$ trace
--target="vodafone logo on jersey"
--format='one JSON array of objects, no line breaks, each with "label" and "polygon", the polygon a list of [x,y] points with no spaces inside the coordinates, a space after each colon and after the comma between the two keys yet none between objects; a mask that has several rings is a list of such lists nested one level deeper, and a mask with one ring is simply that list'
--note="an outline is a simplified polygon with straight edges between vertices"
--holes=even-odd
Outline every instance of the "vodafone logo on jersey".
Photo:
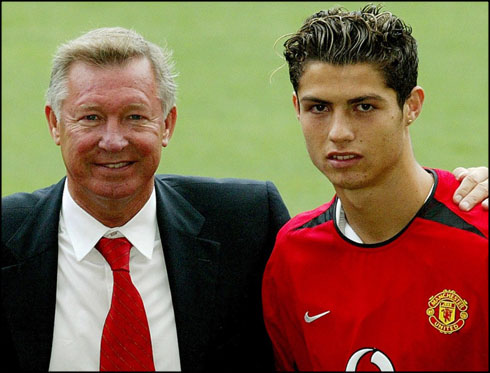
[{"label": "vodafone logo on jersey", "polygon": [[363,358],[371,353],[371,357],[370,362],[375,366],[382,372],[390,372],[394,371],[393,365],[390,359],[381,351],[375,348],[363,348],[356,351],[350,358],[347,364],[345,371],[348,372],[353,372],[357,371],[358,365]]},{"label": "vodafone logo on jersey", "polygon": [[448,290],[446,289],[431,297],[430,298],[428,303],[429,307],[426,312],[429,317],[429,323],[440,332],[444,334],[451,334],[459,330],[463,327],[468,316],[467,309],[468,311],[468,305],[467,301],[463,299],[453,290]]}]

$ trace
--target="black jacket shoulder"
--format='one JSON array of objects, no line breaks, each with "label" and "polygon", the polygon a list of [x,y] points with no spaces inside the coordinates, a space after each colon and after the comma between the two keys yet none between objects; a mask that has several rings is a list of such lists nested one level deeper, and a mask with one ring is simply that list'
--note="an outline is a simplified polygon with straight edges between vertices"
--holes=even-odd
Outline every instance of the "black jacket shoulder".
[{"label": "black jacket shoulder", "polygon": [[[30,193],[21,192],[2,197],[2,204],[1,208],[2,212],[2,219],[1,223],[2,233],[2,242],[6,241],[13,235],[26,219],[34,219],[36,214],[43,209],[43,205],[49,203],[51,206],[55,199],[59,199],[59,206],[61,202],[61,195],[58,191],[62,190],[65,178],[64,177],[61,181],[48,187],[40,189]],[[60,195],[53,196],[53,192],[55,192]]]},{"label": "black jacket shoulder", "polygon": [[195,176],[167,175],[156,175],[156,180],[164,183],[170,186],[205,216],[210,216],[215,214],[223,216],[234,216],[245,215],[245,217],[255,214],[253,213],[262,214],[264,210],[268,210],[272,214],[279,225],[283,225],[290,217],[289,213],[279,192],[274,184],[269,181],[261,181],[249,179],[229,178],[218,178]]}]

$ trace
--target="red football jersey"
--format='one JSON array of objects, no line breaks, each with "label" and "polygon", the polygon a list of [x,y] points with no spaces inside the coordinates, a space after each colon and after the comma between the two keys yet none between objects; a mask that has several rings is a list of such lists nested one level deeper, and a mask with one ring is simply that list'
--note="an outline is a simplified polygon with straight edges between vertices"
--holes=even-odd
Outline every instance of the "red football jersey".
[{"label": "red football jersey", "polygon": [[459,183],[449,171],[427,170],[435,175],[435,185],[431,195],[411,222],[397,236],[378,244],[361,244],[353,242],[341,234],[335,222],[336,197],[330,202],[312,211],[301,214],[290,220],[280,231],[263,279],[263,302],[265,323],[273,344],[277,370],[323,371],[390,370],[456,371],[488,370],[488,212],[477,206],[469,212],[462,212],[452,201],[452,196]]}]

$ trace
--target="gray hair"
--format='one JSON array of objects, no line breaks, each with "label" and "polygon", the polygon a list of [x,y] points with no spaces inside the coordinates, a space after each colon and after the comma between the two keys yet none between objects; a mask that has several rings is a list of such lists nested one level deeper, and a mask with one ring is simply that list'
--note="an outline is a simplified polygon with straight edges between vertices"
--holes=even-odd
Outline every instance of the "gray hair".
[{"label": "gray hair", "polygon": [[175,104],[177,86],[174,79],[177,75],[173,73],[174,64],[171,60],[171,51],[145,40],[142,36],[134,31],[119,27],[101,28],[90,31],[75,39],[61,45],[54,56],[50,84],[46,94],[46,104],[52,108],[57,118],[59,117],[63,100],[68,96],[67,77],[69,68],[74,61],[82,61],[96,66],[121,65],[134,57],[145,57],[150,61],[156,77],[158,96],[162,104],[164,118]]}]

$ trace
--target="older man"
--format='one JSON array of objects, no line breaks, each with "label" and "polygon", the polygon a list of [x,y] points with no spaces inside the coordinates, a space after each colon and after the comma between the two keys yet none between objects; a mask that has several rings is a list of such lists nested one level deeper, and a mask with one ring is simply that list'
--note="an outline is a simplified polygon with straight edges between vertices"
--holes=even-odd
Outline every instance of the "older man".
[{"label": "older man", "polygon": [[15,194],[2,200],[2,338],[8,351],[6,359],[22,370],[219,370],[227,368],[252,370],[272,367],[271,352],[261,316],[260,287],[264,267],[279,229],[290,217],[275,186],[271,182],[156,175],[162,148],[168,145],[176,123],[175,86],[168,53],[131,31],[120,28],[105,28],[92,31],[62,46],[55,57],[45,113],[54,142],[60,146],[67,174],[58,184],[30,194]]}]

